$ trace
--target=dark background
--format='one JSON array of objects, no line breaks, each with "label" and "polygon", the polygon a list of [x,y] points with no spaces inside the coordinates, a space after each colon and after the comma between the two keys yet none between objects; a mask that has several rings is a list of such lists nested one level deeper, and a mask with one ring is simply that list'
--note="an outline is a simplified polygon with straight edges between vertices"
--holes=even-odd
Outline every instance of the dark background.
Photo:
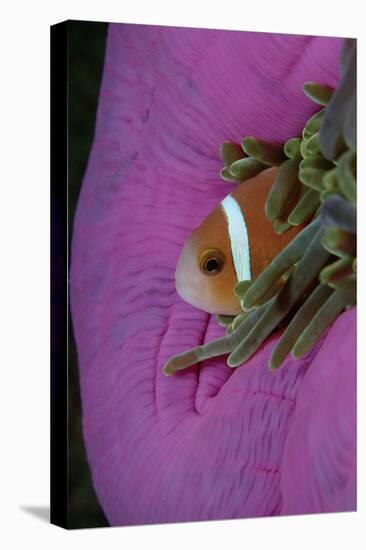
[{"label": "dark background", "polygon": [[[69,198],[68,206],[69,212],[69,234],[71,240],[74,214],[83,177],[93,139],[99,90],[102,74],[108,25],[104,23],[69,21],[68,25],[69,47],[69,145],[68,186]],[[68,522],[70,528],[79,528],[107,526],[108,523],[99,505],[93,488],[82,436],[81,411],[76,350],[72,332],[72,323],[70,319],[69,348],[69,457],[69,474],[68,478],[69,488],[69,499]]]}]

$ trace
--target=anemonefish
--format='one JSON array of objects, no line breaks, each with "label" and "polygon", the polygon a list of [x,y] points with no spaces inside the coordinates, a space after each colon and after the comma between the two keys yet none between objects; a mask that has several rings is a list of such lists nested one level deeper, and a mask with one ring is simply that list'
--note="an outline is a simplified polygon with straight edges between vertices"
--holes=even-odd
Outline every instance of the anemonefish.
[{"label": "anemonefish", "polygon": [[241,311],[239,298],[234,294],[234,288],[238,281],[255,280],[262,271],[293,238],[300,228],[294,227],[282,234],[276,234],[270,221],[266,218],[264,206],[278,169],[274,167],[265,170],[256,176],[241,183],[211,212],[199,227],[194,230],[186,242],[178,262],[175,275],[176,289],[181,298],[190,304],[209,313],[228,315],[238,315]]}]

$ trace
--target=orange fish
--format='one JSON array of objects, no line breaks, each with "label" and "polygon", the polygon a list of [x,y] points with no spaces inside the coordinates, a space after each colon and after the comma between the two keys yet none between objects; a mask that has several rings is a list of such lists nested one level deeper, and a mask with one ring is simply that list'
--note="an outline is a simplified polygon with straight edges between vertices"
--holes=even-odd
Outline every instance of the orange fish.
[{"label": "orange fish", "polygon": [[212,211],[198,228],[194,230],[185,244],[176,268],[176,290],[183,300],[196,307],[210,313],[226,315],[238,315],[241,311],[239,298],[234,294],[234,286],[241,280],[255,280],[263,270],[294,237],[301,227],[294,227],[280,235],[276,234],[270,221],[266,218],[264,209],[265,203],[277,173],[278,169],[273,167],[265,170],[254,177],[243,182]]}]

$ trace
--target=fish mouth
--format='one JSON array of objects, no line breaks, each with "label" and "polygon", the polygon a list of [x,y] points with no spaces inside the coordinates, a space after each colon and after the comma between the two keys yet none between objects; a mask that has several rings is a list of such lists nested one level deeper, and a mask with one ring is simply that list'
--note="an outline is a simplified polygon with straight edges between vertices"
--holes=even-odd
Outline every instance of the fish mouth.
[{"label": "fish mouth", "polygon": [[211,293],[202,289],[195,289],[190,285],[176,283],[176,289],[177,293],[183,301],[200,310],[212,315],[224,315],[235,316],[242,312],[239,299],[233,294],[233,299],[231,303],[219,306],[212,297]]},{"label": "fish mouth", "polygon": [[208,306],[209,301],[209,297],[205,291],[201,289],[192,289],[192,285],[183,284],[176,280],[176,290],[181,299],[190,305],[207,313],[211,314],[215,314],[214,308]]}]

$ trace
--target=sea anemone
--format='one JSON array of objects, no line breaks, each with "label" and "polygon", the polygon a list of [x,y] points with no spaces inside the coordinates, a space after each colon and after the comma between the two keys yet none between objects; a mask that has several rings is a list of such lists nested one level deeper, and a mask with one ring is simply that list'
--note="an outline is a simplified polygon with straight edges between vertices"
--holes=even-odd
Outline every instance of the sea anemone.
[{"label": "sea anemone", "polygon": [[[213,358],[172,378],[161,375],[162,366],[175,354],[226,335],[213,317],[184,303],[176,294],[174,274],[178,256],[189,233],[227,193],[229,184],[220,179],[219,143],[239,143],[242,135],[282,144],[292,136],[299,136],[307,120],[318,108],[302,93],[303,82],[315,81],[336,89],[339,81],[338,62],[342,39],[333,38],[115,24],[110,24],[95,136],[77,208],[72,241],[70,288],[72,318],[78,354],[85,445],[96,492],[110,524],[123,525],[262,516],[307,512],[355,510],[355,308],[344,312],[308,353],[297,361],[288,356],[277,373],[268,372],[267,363],[280,334],[274,332],[241,368],[229,369],[224,358]],[[336,208],[324,212],[324,220],[335,216]]]}]

